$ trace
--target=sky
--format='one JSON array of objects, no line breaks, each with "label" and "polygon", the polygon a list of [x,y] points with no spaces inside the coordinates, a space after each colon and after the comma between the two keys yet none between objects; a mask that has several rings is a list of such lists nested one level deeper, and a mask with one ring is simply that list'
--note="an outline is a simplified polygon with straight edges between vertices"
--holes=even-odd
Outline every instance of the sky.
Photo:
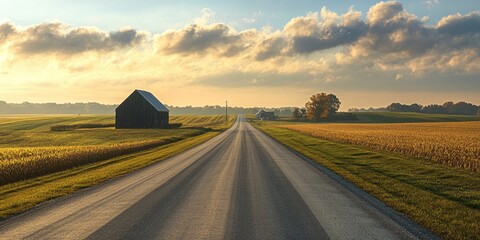
[{"label": "sky", "polygon": [[226,99],[232,106],[303,106],[311,95],[320,92],[335,93],[342,103],[341,110],[356,107],[380,107],[395,102],[428,104],[449,101],[465,101],[480,105],[480,8],[477,0],[452,1],[440,0],[408,1],[270,1],[141,1],[66,1],[54,0],[36,1],[0,1],[0,99],[9,102],[94,102],[118,104],[135,89],[143,89],[151,92],[168,105],[184,106],[223,105]]}]

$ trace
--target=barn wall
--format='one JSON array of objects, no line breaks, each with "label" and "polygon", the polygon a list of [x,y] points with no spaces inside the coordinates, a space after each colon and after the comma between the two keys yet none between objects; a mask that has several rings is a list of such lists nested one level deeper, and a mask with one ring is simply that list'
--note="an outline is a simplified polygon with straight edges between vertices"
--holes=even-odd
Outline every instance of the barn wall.
[{"label": "barn wall", "polygon": [[158,128],[169,128],[169,113],[167,112],[157,112],[158,114],[157,116]]},{"label": "barn wall", "polygon": [[116,110],[116,129],[131,128],[141,128],[145,129],[150,128],[168,128],[168,119],[169,115],[168,112],[159,112],[144,99],[138,92],[133,92]]}]

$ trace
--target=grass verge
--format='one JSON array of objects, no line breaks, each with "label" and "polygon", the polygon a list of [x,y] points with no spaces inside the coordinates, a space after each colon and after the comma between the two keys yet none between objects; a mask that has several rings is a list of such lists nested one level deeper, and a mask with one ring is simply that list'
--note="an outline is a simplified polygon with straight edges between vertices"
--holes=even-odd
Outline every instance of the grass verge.
[{"label": "grass verge", "polygon": [[346,144],[335,143],[299,133],[295,131],[276,127],[269,123],[256,123],[256,127],[298,152],[330,169],[398,211],[404,213],[423,226],[446,239],[476,239],[480,230],[480,175],[472,171],[453,168],[423,160],[406,158],[364,149]]}]

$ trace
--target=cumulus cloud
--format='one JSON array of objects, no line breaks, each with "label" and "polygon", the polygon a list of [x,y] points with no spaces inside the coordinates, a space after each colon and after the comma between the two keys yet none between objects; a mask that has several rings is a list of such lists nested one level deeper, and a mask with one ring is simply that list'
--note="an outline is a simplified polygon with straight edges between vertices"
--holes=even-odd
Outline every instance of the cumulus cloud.
[{"label": "cumulus cloud", "polygon": [[144,40],[145,40],[146,36],[145,34],[137,32],[135,29],[126,28],[126,29],[119,30],[115,31],[109,33],[109,38],[113,44],[122,47],[127,46],[131,46],[140,43]]},{"label": "cumulus cloud", "polygon": [[[271,32],[264,32],[253,30],[237,32],[229,26],[221,23],[208,25],[194,24],[179,30],[175,30],[164,33],[157,37],[157,45],[161,51],[168,54],[196,55],[237,56],[251,58],[257,61],[263,61],[280,57],[294,58],[298,55],[308,55],[315,52],[344,46],[335,56],[338,64],[350,64],[359,58],[372,61],[374,65],[383,65],[382,69],[388,69],[388,65],[392,66],[401,64],[408,66],[406,62],[425,57],[427,55],[445,53],[449,51],[469,48],[478,49],[480,20],[479,13],[475,12],[465,15],[456,15],[448,16],[439,21],[436,26],[427,25],[424,18],[420,18],[406,11],[400,2],[392,1],[377,3],[368,10],[364,21],[361,13],[352,8],[344,14],[339,14],[328,10],[324,7],[320,11],[291,19],[281,31]],[[209,18],[214,15],[207,11]],[[382,60],[382,64],[374,63]]]},{"label": "cumulus cloud", "polygon": [[[342,64],[352,64],[357,59],[370,62],[376,66],[381,65],[383,70],[391,70],[402,66],[414,72],[424,71],[430,69],[451,69],[455,66],[462,70],[473,70],[478,69],[477,64],[466,63],[466,58],[456,58],[456,52],[464,52],[469,60],[480,61],[473,53],[477,53],[480,49],[480,14],[475,12],[464,15],[457,14],[445,17],[434,26],[428,25],[420,18],[405,11],[400,3],[393,1],[379,3],[371,7],[367,14],[366,22],[369,31],[342,52],[336,55],[337,63]],[[461,64],[470,67],[462,69]]]},{"label": "cumulus cloud", "polygon": [[10,23],[2,23],[4,24],[0,24],[0,44],[3,42],[10,36],[16,32],[16,29],[14,25]]},{"label": "cumulus cloud", "polygon": [[382,2],[369,9],[367,16],[367,23],[369,27],[369,31],[356,47],[364,48],[368,51],[372,52],[387,53],[403,53],[407,55],[414,55],[423,53],[435,45],[435,39],[434,30],[430,27],[425,26],[422,20],[404,10],[401,4],[397,2]]},{"label": "cumulus cloud", "polygon": [[312,13],[304,17],[295,18],[288,22],[281,33],[276,32],[272,33],[261,33],[255,30],[249,30],[241,32],[236,32],[233,28],[221,23],[206,25],[193,24],[181,30],[175,30],[164,33],[157,38],[159,49],[166,53],[197,54],[215,53],[220,55],[224,55],[225,49],[234,49],[233,53],[239,53],[246,49],[252,51],[249,55],[254,56],[255,60],[260,61],[281,56],[289,56],[296,53],[305,54],[354,42],[366,32],[366,24],[360,20],[361,13],[352,9],[343,15],[339,15],[324,8],[319,13]]},{"label": "cumulus cloud", "polygon": [[[91,27],[74,27],[58,22],[40,24],[21,29],[10,23],[0,23],[0,49],[9,59],[16,54],[52,54],[72,56],[87,52],[107,52],[120,55],[141,45],[156,50],[152,55],[183,58],[193,56],[200,57],[227,57],[236,64],[243,61],[254,62],[261,64],[291,65],[298,60],[303,61],[318,60],[319,55],[311,54],[324,51],[329,55],[328,59],[338,66],[345,65],[357,65],[382,71],[402,71],[421,72],[436,69],[441,71],[456,69],[468,71],[480,71],[480,11],[463,15],[457,14],[444,17],[435,25],[428,25],[424,18],[418,17],[405,10],[400,2],[392,1],[376,3],[371,7],[363,19],[361,13],[352,8],[345,13],[337,13],[324,8],[319,11],[291,19],[283,28],[276,31],[250,29],[239,31],[224,23],[213,23],[215,13],[209,9],[203,9],[201,17],[194,20],[195,24],[153,35],[128,28],[107,32]],[[132,57],[129,61],[141,64]]]},{"label": "cumulus cloud", "polygon": [[479,34],[480,32],[480,12],[476,11],[478,12],[473,12],[463,16],[459,14],[452,15],[442,18],[438,23],[436,27],[440,33],[451,35]]},{"label": "cumulus cloud", "polygon": [[249,30],[238,33],[232,28],[224,24],[217,23],[217,24],[203,26],[194,24],[190,25],[179,31],[169,31],[158,36],[156,40],[160,50],[166,53],[171,54],[179,53],[180,54],[198,54],[215,53],[216,55],[227,56],[233,56],[249,47],[252,43],[256,34],[256,30]]},{"label": "cumulus cloud", "polygon": [[254,50],[253,50],[255,58],[255,60],[259,61],[263,61],[269,59],[274,58],[280,55],[283,55],[287,45],[287,43],[284,38],[283,38],[279,36],[273,36],[273,37],[262,40],[258,45],[257,43]]},{"label": "cumulus cloud", "polygon": [[338,46],[354,42],[366,32],[366,26],[364,22],[360,20],[361,13],[352,9],[344,15],[337,15],[336,13],[329,11],[324,7],[319,14],[317,13],[312,13],[304,17],[298,17],[293,19],[287,23],[284,29],[285,34],[291,38],[292,50],[298,53],[311,53],[315,51],[332,48]]},{"label": "cumulus cloud", "polygon": [[391,21],[398,18],[402,17],[401,15],[403,12],[403,7],[401,3],[393,1],[388,1],[390,2],[381,2],[375,5],[370,8],[367,14],[368,22],[373,25],[381,24],[382,25],[387,24]]},{"label": "cumulus cloud", "polygon": [[124,29],[107,33],[95,28],[87,27],[83,27],[75,28],[59,22],[44,23],[26,28],[21,31],[11,24],[7,23],[0,25],[0,40],[6,41],[8,39],[15,50],[20,53],[29,54],[35,54],[52,53],[68,55],[72,55],[84,52],[93,51],[111,51],[122,48],[130,47],[143,41],[145,34],[140,33],[133,29]]}]

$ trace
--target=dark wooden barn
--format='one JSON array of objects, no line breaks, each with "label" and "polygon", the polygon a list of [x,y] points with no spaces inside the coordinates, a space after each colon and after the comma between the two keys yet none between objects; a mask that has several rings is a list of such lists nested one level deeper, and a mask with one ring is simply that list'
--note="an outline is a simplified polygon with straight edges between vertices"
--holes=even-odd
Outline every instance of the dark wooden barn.
[{"label": "dark wooden barn", "polygon": [[123,129],[136,128],[147,129],[154,128],[152,129],[169,128],[169,110],[153,95],[149,92],[141,90],[135,90],[132,94],[121,103],[116,109],[116,120],[115,125],[117,129]]}]

